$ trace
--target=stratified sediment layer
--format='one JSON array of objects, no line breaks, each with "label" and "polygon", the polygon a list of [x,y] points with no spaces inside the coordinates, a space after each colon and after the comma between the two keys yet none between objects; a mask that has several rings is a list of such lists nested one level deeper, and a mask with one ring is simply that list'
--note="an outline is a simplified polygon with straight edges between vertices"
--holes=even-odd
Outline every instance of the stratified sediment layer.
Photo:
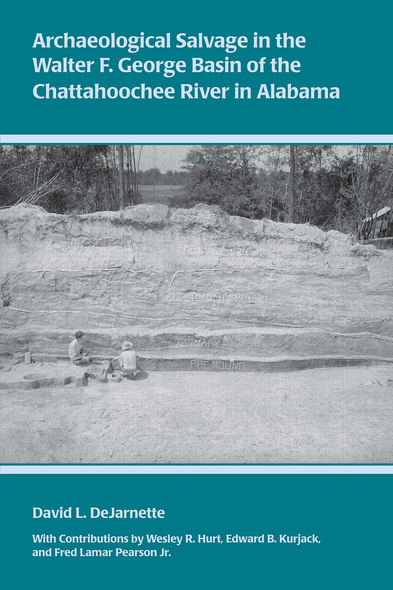
[{"label": "stratified sediment layer", "polygon": [[124,338],[132,340],[138,349],[160,355],[222,356],[229,355],[256,357],[359,356],[393,357],[393,253],[353,243],[350,237],[335,231],[324,232],[312,226],[276,223],[269,220],[254,221],[227,215],[218,208],[200,205],[191,210],[173,209],[160,205],[139,205],[120,212],[107,212],[75,216],[49,214],[38,207],[20,205],[0,212],[0,278],[2,295],[0,353],[21,354],[27,344],[33,354],[66,355],[69,341],[76,330],[86,331],[91,349],[103,356],[112,354]]}]

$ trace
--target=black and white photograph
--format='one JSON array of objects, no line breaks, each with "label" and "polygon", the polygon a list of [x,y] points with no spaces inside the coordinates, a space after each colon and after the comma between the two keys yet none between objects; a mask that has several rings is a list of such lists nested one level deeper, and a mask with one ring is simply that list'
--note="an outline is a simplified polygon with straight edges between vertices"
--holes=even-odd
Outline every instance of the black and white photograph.
[{"label": "black and white photograph", "polygon": [[1,463],[74,464],[364,464],[391,463],[393,452],[393,148],[389,145],[89,145],[58,145],[1,145],[0,150],[0,280],[1,284],[0,335]]}]

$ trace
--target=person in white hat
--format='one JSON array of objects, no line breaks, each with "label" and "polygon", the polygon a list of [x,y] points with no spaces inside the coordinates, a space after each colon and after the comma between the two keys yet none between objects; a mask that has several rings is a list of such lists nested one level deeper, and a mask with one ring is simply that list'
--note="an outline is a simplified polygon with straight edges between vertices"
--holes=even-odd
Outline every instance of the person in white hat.
[{"label": "person in white hat", "polygon": [[137,363],[138,356],[134,350],[132,350],[133,344],[129,341],[124,341],[121,345],[122,353],[117,357],[111,360],[107,368],[104,373],[104,377],[107,377],[108,372],[114,374],[114,367],[113,363],[117,362],[119,366],[121,372],[123,376],[130,376],[132,377],[141,370]]},{"label": "person in white hat", "polygon": [[134,350],[132,350],[133,344],[128,341],[124,341],[121,346],[122,352],[118,358],[119,365],[121,370],[124,374],[135,374],[139,370],[137,367],[137,361],[136,363],[137,356]]}]

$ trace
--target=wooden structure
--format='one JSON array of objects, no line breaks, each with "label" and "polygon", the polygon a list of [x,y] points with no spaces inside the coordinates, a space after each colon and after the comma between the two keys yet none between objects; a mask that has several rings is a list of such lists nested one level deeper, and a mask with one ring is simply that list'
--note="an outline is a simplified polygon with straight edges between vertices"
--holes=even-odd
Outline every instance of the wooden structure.
[{"label": "wooden structure", "polygon": [[375,243],[375,245],[383,247],[393,247],[393,208],[389,207],[384,207],[384,208],[375,213],[371,216],[364,219],[361,223],[358,234],[358,238],[365,243]]}]

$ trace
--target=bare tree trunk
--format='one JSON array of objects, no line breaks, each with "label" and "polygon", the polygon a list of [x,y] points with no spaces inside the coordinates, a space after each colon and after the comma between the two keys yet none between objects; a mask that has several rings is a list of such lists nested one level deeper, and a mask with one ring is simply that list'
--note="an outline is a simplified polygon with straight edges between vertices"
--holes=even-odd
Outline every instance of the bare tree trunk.
[{"label": "bare tree trunk", "polygon": [[132,146],[132,157],[133,177],[133,204],[137,204],[138,200],[138,194],[137,173],[137,169],[135,155],[135,146]]},{"label": "bare tree trunk", "polygon": [[134,203],[133,197],[132,192],[133,194],[132,181],[132,174],[133,174],[132,170],[131,151],[131,147],[133,146],[126,145],[127,163],[126,185],[127,199],[129,205],[133,205]]},{"label": "bare tree trunk", "polygon": [[280,158],[281,150],[281,146],[278,146],[275,162],[273,177],[272,191],[271,195],[269,213],[269,219],[272,219],[272,216],[273,204],[276,194],[277,174],[278,172],[278,167]]},{"label": "bare tree trunk", "polygon": [[288,197],[288,222],[293,224],[294,218],[294,191],[295,169],[295,146],[290,144],[290,169],[289,174]]},{"label": "bare tree trunk", "polygon": [[42,164],[42,159],[41,154],[42,150],[42,146],[38,145],[37,147],[36,145],[36,152],[38,159],[38,168],[34,172],[33,187],[33,191],[37,190],[38,187],[40,183],[40,179]]},{"label": "bare tree trunk", "polygon": [[105,174],[107,188],[104,194],[105,205],[105,209],[106,211],[110,209],[111,203],[111,196],[112,188],[110,180],[110,172],[113,178],[113,171],[110,166],[109,163],[108,154],[106,151],[105,155],[106,175]]},{"label": "bare tree trunk", "polygon": [[124,161],[123,146],[119,144],[118,148],[119,162],[119,206],[120,210],[125,208],[124,185]]}]

